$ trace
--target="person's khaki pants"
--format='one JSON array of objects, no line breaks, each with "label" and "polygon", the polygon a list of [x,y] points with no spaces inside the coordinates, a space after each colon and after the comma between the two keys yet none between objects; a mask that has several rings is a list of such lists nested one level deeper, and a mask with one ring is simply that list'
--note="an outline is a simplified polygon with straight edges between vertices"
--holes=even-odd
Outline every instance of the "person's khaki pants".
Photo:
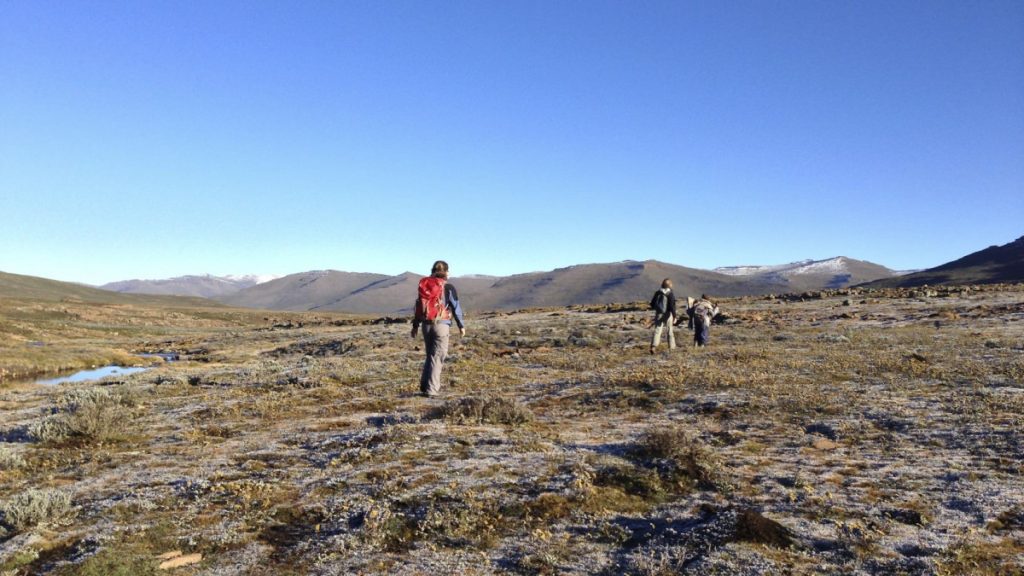
[{"label": "person's khaki pants", "polygon": [[651,345],[653,348],[657,348],[660,344],[663,329],[667,327],[667,335],[670,349],[676,349],[676,344],[673,329],[673,319],[670,315],[668,318],[662,321],[656,321],[654,333]]}]

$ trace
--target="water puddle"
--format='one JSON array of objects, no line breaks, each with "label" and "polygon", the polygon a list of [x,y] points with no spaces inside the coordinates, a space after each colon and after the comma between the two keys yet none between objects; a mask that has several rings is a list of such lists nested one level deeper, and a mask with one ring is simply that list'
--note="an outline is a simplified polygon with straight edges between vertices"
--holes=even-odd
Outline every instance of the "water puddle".
[{"label": "water puddle", "polygon": [[112,365],[78,371],[51,378],[37,379],[28,379],[21,381],[25,383],[31,383],[50,386],[66,383],[78,383],[98,380],[112,376],[127,376],[148,370],[165,362],[174,362],[180,360],[180,356],[177,352],[138,353],[136,356],[153,359],[161,358],[163,362],[157,361],[152,366],[140,367],[127,367]]},{"label": "water puddle", "polygon": [[79,371],[69,375],[50,379],[36,380],[34,383],[44,385],[56,385],[66,383],[73,383],[97,380],[111,376],[125,376],[145,371],[149,369],[148,367],[135,367],[105,366],[99,368]]}]

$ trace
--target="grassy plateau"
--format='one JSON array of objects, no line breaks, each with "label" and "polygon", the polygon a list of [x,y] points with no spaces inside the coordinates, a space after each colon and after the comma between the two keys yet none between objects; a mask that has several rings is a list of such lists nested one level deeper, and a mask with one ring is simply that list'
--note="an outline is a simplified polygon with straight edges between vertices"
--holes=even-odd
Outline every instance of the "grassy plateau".
[{"label": "grassy plateau", "polygon": [[[680,348],[649,354],[649,315],[642,305],[616,305],[473,314],[470,301],[467,337],[453,337],[442,398],[416,396],[424,346],[409,337],[409,324],[395,319],[158,305],[3,299],[0,312],[0,575],[289,574],[766,574],[1021,575],[1024,564],[1024,285],[979,287],[833,291],[792,296],[725,299],[708,348],[693,348],[686,328],[676,328]],[[24,377],[104,364],[149,365],[149,371],[82,384],[38,385]],[[138,353],[178,353],[177,363],[139,357]]]}]

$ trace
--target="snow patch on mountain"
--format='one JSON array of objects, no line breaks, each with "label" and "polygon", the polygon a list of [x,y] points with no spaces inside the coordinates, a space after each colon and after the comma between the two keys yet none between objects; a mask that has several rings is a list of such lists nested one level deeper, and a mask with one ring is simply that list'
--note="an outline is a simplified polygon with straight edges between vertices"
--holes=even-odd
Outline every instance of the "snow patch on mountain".
[{"label": "snow patch on mountain", "polygon": [[780,265],[758,266],[754,265],[722,267],[714,268],[715,272],[732,276],[749,276],[771,274],[786,277],[798,275],[836,274],[847,274],[851,273],[850,261],[847,257],[840,256],[822,260],[804,260]]},{"label": "snow patch on mountain", "polygon": [[228,281],[236,283],[251,283],[254,285],[262,284],[282,277],[282,275],[264,274],[250,274],[248,275],[227,275],[222,277]]},{"label": "snow patch on mountain", "polygon": [[836,274],[849,273],[848,260],[844,257],[836,257],[830,259],[810,262],[801,266],[797,266],[789,271],[790,274]]}]

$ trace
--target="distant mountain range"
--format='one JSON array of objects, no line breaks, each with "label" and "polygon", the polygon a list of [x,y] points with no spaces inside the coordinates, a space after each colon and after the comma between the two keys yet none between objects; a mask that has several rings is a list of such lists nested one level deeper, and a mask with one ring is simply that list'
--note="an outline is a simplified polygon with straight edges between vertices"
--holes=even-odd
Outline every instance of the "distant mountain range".
[{"label": "distant mountain range", "polygon": [[[725,269],[728,273],[690,268],[651,260],[579,265],[548,271],[502,277],[484,276],[454,277],[451,281],[468,307],[477,310],[502,310],[582,304],[598,304],[644,300],[667,278],[673,278],[676,293],[695,296],[705,293],[718,296],[738,296],[835,288],[892,276],[894,272],[880,265],[844,257],[818,261],[805,261],[782,266],[738,267]],[[313,310],[403,314],[410,313],[420,275],[408,271],[396,276],[323,270],[289,275],[217,298],[221,302],[236,306],[298,311]]]},{"label": "distant mountain range", "polygon": [[883,278],[864,285],[868,287],[914,287],[926,285],[935,286],[1024,282],[1024,236],[1012,242],[1001,246],[993,246],[970,254],[964,257],[936,267],[892,278]]},{"label": "distant mountain range", "polygon": [[208,275],[190,275],[167,279],[147,280],[134,279],[103,284],[100,288],[116,292],[142,294],[191,296],[214,299],[226,296],[267,281],[277,278],[277,276],[265,275],[224,276],[220,277]]},{"label": "distant mountain range", "polygon": [[[578,265],[547,271],[501,277],[473,275],[451,278],[468,310],[475,311],[645,301],[665,277],[674,279],[676,294],[695,296],[704,293],[718,297],[803,292],[852,286],[881,287],[908,287],[924,285],[1024,282],[1024,237],[1003,246],[994,246],[931,269],[904,275],[873,263],[840,256],[824,260],[806,260],[783,265],[723,267],[708,271],[650,260]],[[101,289],[76,284],[0,272],[0,297],[52,300],[68,299],[108,303],[159,303],[165,305],[221,305],[295,311],[335,311],[382,314],[409,314],[421,275],[410,272],[395,275],[320,270],[279,277],[239,276],[187,276],[163,280],[135,280],[108,284]],[[145,294],[174,294],[183,298]]]},{"label": "distant mountain range", "polygon": [[788,264],[772,266],[737,266],[717,268],[713,271],[726,275],[756,279],[766,283],[774,283],[787,286],[790,292],[799,291],[840,288],[877,279],[895,276],[899,273],[877,264],[840,256],[825,260],[805,260]]}]

